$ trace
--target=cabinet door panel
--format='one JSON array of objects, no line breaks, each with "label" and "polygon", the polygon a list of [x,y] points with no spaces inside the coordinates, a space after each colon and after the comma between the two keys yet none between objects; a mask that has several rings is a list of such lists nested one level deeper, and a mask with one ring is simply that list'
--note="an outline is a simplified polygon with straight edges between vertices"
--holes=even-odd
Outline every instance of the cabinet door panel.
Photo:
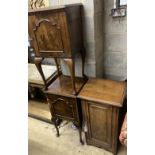
[{"label": "cabinet door panel", "polygon": [[90,138],[94,140],[95,141],[103,143],[106,145],[110,145],[111,143],[111,128],[112,122],[111,124],[112,112],[112,107],[106,106],[99,106],[96,104],[92,103],[88,103],[88,107],[89,119],[89,128],[91,132],[90,133]]},{"label": "cabinet door panel", "polygon": [[50,55],[54,57],[65,57],[65,55],[69,56],[71,54],[70,50],[69,37],[67,23],[66,14],[63,12],[51,13],[53,12],[47,12],[41,13],[37,12],[36,14],[32,16],[31,14],[29,17],[29,34],[32,40],[31,42],[33,45],[37,54],[38,55],[42,55],[42,56],[46,55],[46,56]]},{"label": "cabinet door panel", "polygon": [[76,111],[77,111],[76,106],[76,99],[71,99],[69,98],[56,95],[48,95],[49,100],[50,100],[51,107],[50,111],[51,110],[53,116],[56,116],[67,118],[71,120],[76,120],[78,119]]},{"label": "cabinet door panel", "polygon": [[53,15],[50,17],[45,17],[45,18],[41,16],[39,19],[39,16],[36,20],[36,26],[34,30],[34,32],[36,39],[38,43],[39,50],[42,52],[51,51],[62,51],[63,49],[62,37],[60,29],[60,26],[58,18],[59,18],[58,15]]},{"label": "cabinet door panel", "polygon": [[103,107],[92,104],[89,104],[88,111],[89,109],[90,119],[90,126],[91,134],[91,138],[97,141],[101,141],[107,143],[108,146],[110,144],[111,134],[111,120],[112,108],[107,107]]}]

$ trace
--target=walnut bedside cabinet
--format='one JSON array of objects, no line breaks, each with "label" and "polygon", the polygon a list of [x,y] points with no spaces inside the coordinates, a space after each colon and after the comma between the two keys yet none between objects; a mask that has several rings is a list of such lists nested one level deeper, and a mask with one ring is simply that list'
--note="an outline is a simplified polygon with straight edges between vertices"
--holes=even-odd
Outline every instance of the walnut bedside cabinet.
[{"label": "walnut bedside cabinet", "polygon": [[93,79],[89,79],[87,83],[86,83],[81,91],[78,96],[81,100],[82,109],[83,117],[83,122],[84,128],[87,144],[93,145],[107,150],[115,154],[116,155],[117,149],[119,121],[119,117],[121,109],[122,106],[126,95],[126,83],[124,82],[120,82],[111,80],[103,79],[99,79],[91,78]]}]

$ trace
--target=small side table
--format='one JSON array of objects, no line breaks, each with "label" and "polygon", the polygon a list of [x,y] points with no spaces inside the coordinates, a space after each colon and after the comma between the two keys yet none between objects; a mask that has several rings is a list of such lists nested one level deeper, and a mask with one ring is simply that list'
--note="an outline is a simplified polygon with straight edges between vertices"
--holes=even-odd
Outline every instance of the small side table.
[{"label": "small side table", "polygon": [[91,80],[90,78],[81,91],[78,96],[81,100],[82,108],[84,129],[85,133],[86,139],[87,144],[93,145],[107,150],[115,154],[117,153],[118,132],[119,124],[119,117],[121,108],[123,105],[124,100],[126,95],[126,84],[125,82],[121,82],[104,79],[98,79],[92,78]]},{"label": "small side table", "polygon": [[[49,105],[50,111],[52,116],[52,120],[54,123],[57,133],[57,137],[59,137],[59,131],[58,126],[56,122],[57,119],[61,119],[66,120],[73,122],[76,127],[77,127],[79,131],[79,135],[81,144],[83,144],[81,132],[82,132],[82,122],[81,120],[82,116],[80,110],[81,109],[79,100],[77,100],[77,96],[72,93],[73,92],[72,85],[72,81],[71,81],[69,76],[65,76],[61,75],[51,84],[45,92]],[[81,90],[86,81],[86,79],[76,77],[75,80],[76,88],[78,94],[80,90]]]}]

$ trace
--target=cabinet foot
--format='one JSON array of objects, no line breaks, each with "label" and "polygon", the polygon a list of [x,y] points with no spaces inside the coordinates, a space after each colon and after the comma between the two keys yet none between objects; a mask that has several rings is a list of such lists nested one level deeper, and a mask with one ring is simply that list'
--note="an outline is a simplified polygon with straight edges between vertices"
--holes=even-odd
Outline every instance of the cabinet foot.
[{"label": "cabinet foot", "polygon": [[79,130],[79,134],[80,142],[83,146],[84,144],[84,143],[82,139],[82,132],[80,128]]},{"label": "cabinet foot", "polygon": [[59,119],[57,118],[52,118],[52,120],[56,129],[57,133],[56,136],[59,137],[60,136],[58,127],[58,123]]},{"label": "cabinet foot", "polygon": [[58,133],[55,135],[58,137],[61,135]]},{"label": "cabinet foot", "polygon": [[85,145],[84,144],[83,140],[80,140],[81,145]]},{"label": "cabinet foot", "polygon": [[74,122],[74,125],[78,128],[79,132],[79,139],[81,144],[84,145],[84,143],[82,139],[82,130],[80,124]]}]

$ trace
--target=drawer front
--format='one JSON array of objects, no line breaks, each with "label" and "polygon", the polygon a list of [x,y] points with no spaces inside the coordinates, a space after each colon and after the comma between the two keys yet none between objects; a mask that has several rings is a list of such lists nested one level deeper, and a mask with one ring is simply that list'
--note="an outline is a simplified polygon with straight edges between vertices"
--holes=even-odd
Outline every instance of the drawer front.
[{"label": "drawer front", "polygon": [[42,13],[37,12],[32,15],[29,15],[29,19],[28,17],[29,23],[29,33],[31,40],[32,38],[31,43],[35,50],[37,55],[40,56],[44,56],[63,57],[67,56],[69,57],[71,55],[70,48],[69,36],[68,29],[67,21],[65,12],[55,12],[49,11],[47,12],[40,12]]},{"label": "drawer front", "polygon": [[50,106],[50,110],[52,114],[52,116],[61,117],[59,118],[66,119],[74,121],[78,121],[78,116],[77,101],[76,99],[72,98],[65,97],[57,95],[53,95],[49,94],[51,95],[47,95],[49,100]]},{"label": "drawer front", "polygon": [[82,101],[82,109],[86,126],[87,129],[86,134],[86,139],[88,144],[103,148],[113,152],[115,151],[115,149],[117,141],[116,135],[117,127],[117,121],[114,119],[117,119],[117,115],[115,111],[112,106],[100,104],[98,103],[86,101]]}]

